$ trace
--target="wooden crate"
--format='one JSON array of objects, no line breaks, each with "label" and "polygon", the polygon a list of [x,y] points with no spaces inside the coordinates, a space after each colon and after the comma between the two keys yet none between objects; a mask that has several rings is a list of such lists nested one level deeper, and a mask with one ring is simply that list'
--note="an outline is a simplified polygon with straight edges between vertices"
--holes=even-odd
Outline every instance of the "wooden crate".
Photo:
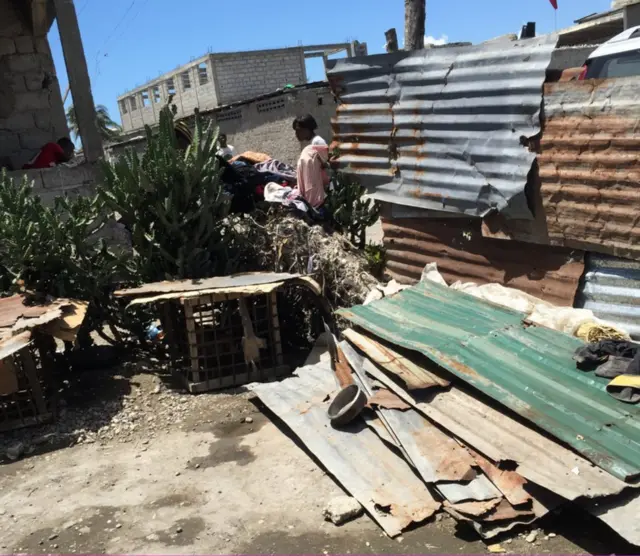
[{"label": "wooden crate", "polygon": [[50,371],[47,367],[48,356],[42,357],[41,351],[32,344],[9,356],[1,362],[5,365],[9,365],[17,380],[17,392],[0,396],[0,431],[7,431],[51,421],[54,417]]},{"label": "wooden crate", "polygon": [[[273,380],[288,373],[289,369],[283,362],[276,292],[266,294],[208,294],[166,303],[163,312],[163,321],[172,356],[174,370],[181,378],[190,392],[195,393],[243,385],[251,382]],[[260,349],[260,357],[254,366],[246,364],[243,348],[244,331],[239,309],[239,299],[243,299],[248,309],[255,335],[265,341],[264,349]]]}]

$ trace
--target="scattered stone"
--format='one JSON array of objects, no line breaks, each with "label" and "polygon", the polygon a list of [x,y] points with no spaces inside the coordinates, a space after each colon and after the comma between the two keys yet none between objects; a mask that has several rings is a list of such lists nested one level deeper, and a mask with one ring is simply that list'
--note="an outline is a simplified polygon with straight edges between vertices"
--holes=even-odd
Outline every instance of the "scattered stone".
[{"label": "scattered stone", "polygon": [[552,532],[553,533],[549,533],[548,536],[550,538],[554,538],[558,535],[557,534]]},{"label": "scattered stone", "polygon": [[181,527],[177,527],[175,531],[178,535],[179,534],[183,532],[183,528]]},{"label": "scattered stone", "polygon": [[153,533],[146,536],[146,540],[150,541],[155,542],[159,541],[160,538],[158,534]]},{"label": "scattered stone", "polygon": [[535,542],[538,536],[538,532],[539,531],[535,530],[529,533],[525,540],[530,544]]},{"label": "scattered stone", "polygon": [[59,536],[58,535],[57,533],[54,533],[49,536],[48,540],[50,540],[50,541],[55,539]]},{"label": "scattered stone", "polygon": [[253,423],[253,418],[251,417],[246,417],[244,420],[245,423]]},{"label": "scattered stone", "polygon": [[14,461],[20,458],[25,453],[26,447],[23,442],[17,442],[12,445],[8,447],[6,451],[6,455],[10,460]]},{"label": "scattered stone", "polygon": [[507,544],[512,544],[513,540],[512,539],[508,539],[504,542]]},{"label": "scattered stone", "polygon": [[353,498],[348,496],[338,496],[331,499],[323,511],[323,513],[325,520],[330,521],[336,525],[340,525],[358,517],[363,514],[363,509],[359,502]]},{"label": "scattered stone", "polygon": [[116,530],[117,529],[119,529],[123,526],[119,523],[115,525]]},{"label": "scattered stone", "polygon": [[54,549],[58,549],[59,547],[59,545],[57,544],[53,544],[52,547]]},{"label": "scattered stone", "polygon": [[507,551],[499,544],[492,544],[487,547],[489,552],[494,554],[499,553],[504,553]]},{"label": "scattered stone", "polygon": [[178,470],[175,474],[176,477],[180,476],[181,474],[180,470],[179,472]]},{"label": "scattered stone", "polygon": [[197,465],[196,463],[194,467],[197,469],[201,468],[200,467],[200,464],[198,463]]},{"label": "scattered stone", "polygon": [[79,528],[78,532],[83,535],[88,534],[92,531],[91,530],[90,527],[86,526],[82,526],[84,527]]}]

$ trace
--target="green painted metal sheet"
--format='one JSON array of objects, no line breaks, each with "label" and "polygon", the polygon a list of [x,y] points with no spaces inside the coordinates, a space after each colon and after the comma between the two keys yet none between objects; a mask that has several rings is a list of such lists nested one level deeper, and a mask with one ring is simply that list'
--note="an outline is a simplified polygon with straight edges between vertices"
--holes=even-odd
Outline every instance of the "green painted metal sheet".
[{"label": "green painted metal sheet", "polygon": [[583,344],[580,340],[553,330],[524,323],[522,313],[498,306],[431,282],[423,282],[395,295],[367,305],[339,311],[340,315],[373,334],[399,346],[418,351],[481,391],[572,447],[596,465],[624,481],[633,481],[640,476],[640,408],[617,401],[605,391],[607,380],[577,369],[572,357],[576,348]]}]

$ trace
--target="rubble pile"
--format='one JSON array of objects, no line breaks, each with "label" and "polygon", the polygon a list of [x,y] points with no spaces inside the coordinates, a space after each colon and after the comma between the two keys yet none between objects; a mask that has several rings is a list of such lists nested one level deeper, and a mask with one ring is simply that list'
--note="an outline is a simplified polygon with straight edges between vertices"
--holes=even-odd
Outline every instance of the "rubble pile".
[{"label": "rubble pile", "polygon": [[344,307],[363,302],[371,288],[380,282],[367,270],[367,262],[362,252],[358,250],[340,233],[328,233],[323,226],[310,224],[295,216],[274,212],[269,216],[263,225],[250,218],[245,219],[246,235],[249,240],[251,252],[259,268],[272,271],[311,274],[321,285],[330,303],[336,307]]}]

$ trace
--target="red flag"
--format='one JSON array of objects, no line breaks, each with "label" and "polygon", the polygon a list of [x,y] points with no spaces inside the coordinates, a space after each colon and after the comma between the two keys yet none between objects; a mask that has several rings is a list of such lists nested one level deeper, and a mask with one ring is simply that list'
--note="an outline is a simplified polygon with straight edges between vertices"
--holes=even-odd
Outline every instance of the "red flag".
[{"label": "red flag", "polygon": [[550,0],[550,2],[553,7],[553,8],[557,10],[558,8],[557,0]]}]

